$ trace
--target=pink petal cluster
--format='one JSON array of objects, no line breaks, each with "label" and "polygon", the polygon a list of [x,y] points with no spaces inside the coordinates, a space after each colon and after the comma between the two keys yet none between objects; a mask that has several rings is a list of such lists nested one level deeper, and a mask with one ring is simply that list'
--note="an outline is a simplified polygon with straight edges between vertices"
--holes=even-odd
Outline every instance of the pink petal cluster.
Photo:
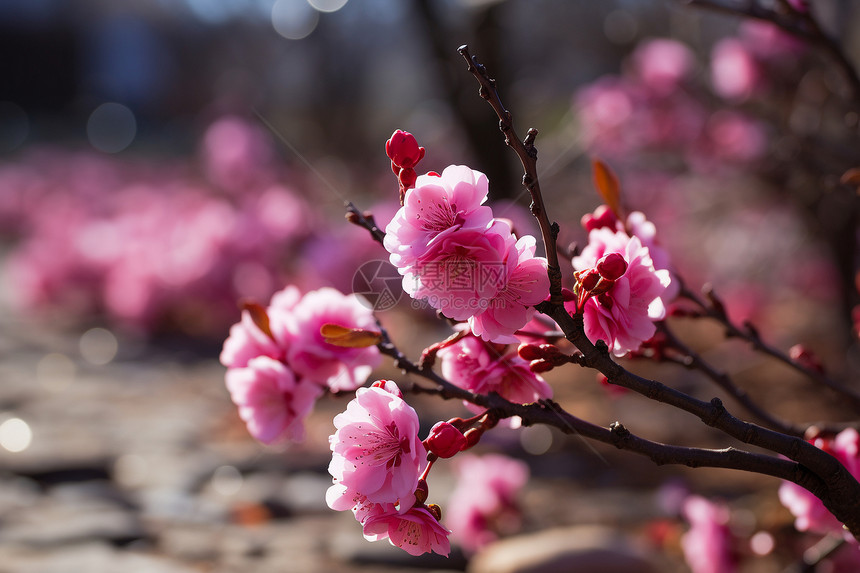
[{"label": "pink petal cluster", "polygon": [[[455,343],[440,350],[437,354],[443,376],[453,384],[479,394],[495,392],[512,402],[523,404],[535,402],[541,399],[551,398],[553,394],[552,389],[542,377],[529,369],[529,362],[519,357],[516,352],[504,353],[504,349],[475,337],[468,335]],[[465,403],[466,407],[477,413],[483,410],[469,403]]]},{"label": "pink petal cluster", "polygon": [[326,390],[333,392],[353,390],[362,384],[380,360],[378,348],[343,348],[326,343],[320,334],[320,326],[329,323],[351,328],[371,328],[376,325],[371,312],[355,295],[345,295],[331,288],[324,288],[301,295],[297,287],[289,286],[273,296],[268,308],[258,310],[265,315],[265,324],[261,326],[249,310],[243,310],[241,321],[231,327],[229,336],[224,343],[220,359],[227,368],[226,381],[231,397],[253,437],[268,444],[284,439],[299,440],[303,438],[303,421],[312,409],[315,402]]},{"label": "pink petal cluster", "polygon": [[464,454],[456,459],[457,484],[449,500],[446,521],[459,545],[469,552],[473,552],[502,535],[515,533],[521,526],[521,512],[516,499],[517,493],[527,482],[529,475],[528,467],[524,462],[497,454],[479,456]]},{"label": "pink petal cluster", "polygon": [[[631,55],[622,75],[604,76],[579,90],[574,96],[574,107],[580,121],[583,140],[588,151],[604,158],[629,162],[629,157],[639,157],[643,154],[670,154],[684,160],[693,170],[711,172],[724,166],[759,159],[767,149],[761,143],[766,137],[761,124],[738,112],[735,117],[746,119],[744,123],[711,121],[713,112],[695,92],[698,75],[693,73],[697,65],[693,53],[686,45],[671,39],[661,38],[642,41]],[[760,48],[772,45],[760,34],[744,33],[740,38],[729,38],[718,44],[712,55],[709,72],[715,91],[732,100],[740,100],[760,91],[762,73],[767,57]],[[750,139],[746,146],[742,140],[732,140],[730,150],[722,146],[743,128]]]},{"label": "pink petal cluster", "polygon": [[363,528],[365,537],[372,541],[388,538],[391,543],[414,555],[432,551],[445,555],[449,553],[448,532],[438,522],[437,518],[416,497],[420,477],[427,466],[427,451],[418,435],[419,421],[417,414],[403,399],[397,385],[390,381],[379,381],[369,388],[360,388],[346,410],[334,417],[336,431],[330,438],[330,447],[333,455],[328,469],[334,480],[325,497],[330,508],[340,511],[351,510]]},{"label": "pink petal cluster", "polygon": [[234,319],[235,300],[243,297],[266,298],[276,290],[287,270],[282,253],[297,250],[307,238],[315,215],[301,194],[291,187],[289,176],[266,159],[272,155],[269,138],[241,118],[229,117],[216,121],[201,139],[201,160],[120,160],[90,153],[33,149],[17,156],[13,162],[0,162],[0,225],[6,238],[13,240],[3,269],[15,306],[31,317],[62,315],[91,321],[94,314],[125,327],[144,332],[176,330],[199,337],[226,329]]},{"label": "pink petal cluster", "polygon": [[713,503],[703,497],[692,495],[685,500],[682,511],[684,517],[690,525],[690,529],[681,538],[682,549],[686,560],[693,573],[732,573],[738,570],[732,551],[732,539],[728,524],[730,515],[727,507]]},{"label": "pink petal cluster", "polygon": [[[850,541],[854,537],[846,534],[841,523],[825,507],[821,501],[810,492],[794,483],[785,481],[781,484],[778,493],[780,501],[795,517],[795,527],[800,531],[809,531],[819,533],[834,533],[838,535],[845,535]],[[855,478],[860,479],[860,435],[855,428],[847,428],[833,438],[818,437],[812,440],[812,444],[834,456]]]},{"label": "pink petal cluster", "polygon": [[385,247],[389,251],[391,262],[403,276],[403,288],[413,298],[426,301],[431,306],[454,320],[469,320],[474,333],[488,341],[514,342],[513,333],[527,323],[535,313],[531,306],[545,300],[549,288],[545,259],[534,256],[535,240],[527,235],[517,241],[508,223],[494,218],[491,210],[486,206],[488,183],[486,176],[465,166],[448,166],[441,175],[431,174],[419,176],[414,187],[406,192],[403,205],[386,228]]},{"label": "pink petal cluster", "polygon": [[[583,310],[585,331],[590,341],[604,340],[615,355],[620,356],[637,349],[645,341],[651,338],[657,330],[654,321],[663,319],[666,311],[662,298],[671,282],[669,271],[655,269],[648,248],[644,246],[638,236],[629,236],[621,231],[613,231],[607,228],[590,230],[588,244],[579,256],[573,258],[572,263],[575,270],[584,271],[594,268],[602,257],[610,253],[619,253],[627,263],[627,268],[623,276],[617,279],[609,291],[597,297],[591,297],[586,301]],[[566,303],[570,312],[576,312],[575,302]]]}]

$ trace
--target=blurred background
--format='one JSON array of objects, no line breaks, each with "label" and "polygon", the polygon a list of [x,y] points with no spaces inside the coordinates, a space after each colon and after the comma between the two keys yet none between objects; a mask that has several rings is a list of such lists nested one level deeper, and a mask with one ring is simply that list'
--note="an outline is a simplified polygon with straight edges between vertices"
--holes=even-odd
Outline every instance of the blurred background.
[{"label": "blurred background", "polygon": [[[590,158],[601,157],[618,173],[628,208],[645,212],[690,289],[712,283],[735,321],[753,320],[764,338],[783,350],[802,342],[838,378],[856,386],[858,369],[857,188],[839,178],[860,163],[858,95],[828,55],[764,24],[671,1],[470,0],[6,0],[0,4],[0,484],[0,571],[238,571],[481,570],[481,559],[458,549],[450,560],[414,559],[381,543],[367,544],[352,518],[326,509],[328,434],[344,399],[323,399],[309,420],[306,443],[264,448],[248,436],[223,385],[218,353],[244,297],[264,303],[287,284],[355,291],[358,267],[387,257],[364,231],[342,220],[347,199],[386,223],[399,205],[383,143],[396,128],[412,132],[428,151],[419,168],[438,171],[462,163],[488,174],[495,215],[511,218],[520,234],[535,232],[518,166],[456,48],[465,42],[491,73],[520,134],[537,127],[542,187],[564,245],[586,241],[579,219],[601,202],[591,185]],[[776,501],[776,480],[729,472],[659,468],[642,459],[540,428],[500,431],[483,448],[525,460],[533,478],[521,493],[518,532],[541,534],[550,554],[558,529],[609,564],[662,571],[687,571],[678,539],[689,526],[678,512],[678,492],[696,492],[728,503],[741,571],[783,571],[816,539],[793,532],[791,515]],[[792,423],[857,420],[843,400],[734,341],[726,342],[717,324],[679,318],[671,320],[691,346],[732,375],[754,399]],[[592,373],[576,370],[548,374],[559,401],[574,414],[604,426],[619,419],[635,433],[656,440],[723,448],[732,443],[680,414],[601,387]],[[448,327],[403,298],[378,316],[410,356],[448,334]],[[849,0],[820,0],[813,12],[853,62],[860,59],[860,8]],[[721,393],[700,376],[640,359],[626,365],[707,400]],[[426,425],[464,411],[457,405],[415,399]],[[443,499],[456,478],[441,466],[435,489]],[[401,376],[386,363],[373,378]],[[733,413],[748,415],[726,398]]]}]

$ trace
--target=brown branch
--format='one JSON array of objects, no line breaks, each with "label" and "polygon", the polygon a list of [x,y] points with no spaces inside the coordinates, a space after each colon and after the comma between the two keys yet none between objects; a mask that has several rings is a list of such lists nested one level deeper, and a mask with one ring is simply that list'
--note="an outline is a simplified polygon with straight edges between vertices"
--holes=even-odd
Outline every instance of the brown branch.
[{"label": "brown branch", "polygon": [[734,448],[712,449],[678,446],[651,441],[635,435],[617,421],[608,428],[590,423],[570,414],[551,400],[542,400],[536,403],[526,404],[513,403],[496,394],[476,394],[454,385],[434,372],[431,368],[412,362],[392,343],[383,329],[383,341],[379,346],[381,352],[395,360],[395,365],[406,373],[419,376],[433,383],[435,387],[431,388],[415,384],[407,390],[414,393],[433,394],[443,398],[464,400],[487,409],[500,418],[519,416],[525,425],[541,424],[555,427],[567,434],[578,435],[612,445],[620,449],[644,455],[658,465],[674,464],[692,467],[715,467],[745,471],[766,475],[794,482],[815,492],[826,490],[823,480],[797,462]]},{"label": "brown branch", "polygon": [[828,376],[822,372],[793,359],[778,349],[766,343],[751,323],[746,323],[743,328],[732,322],[727,313],[721,301],[709,286],[705,290],[707,301],[687,288],[682,284],[680,296],[687,299],[696,304],[705,316],[717,321],[725,328],[726,336],[740,339],[746,342],[755,350],[771,357],[783,363],[816,382],[830,388],[846,398],[854,410],[860,412],[860,392],[848,387]]},{"label": "brown branch", "polygon": [[563,307],[545,301],[538,306],[538,310],[547,314],[556,321],[566,334],[566,338],[583,354],[582,362],[586,366],[597,370],[606,376],[609,382],[634,391],[650,399],[670,405],[695,415],[703,422],[744,443],[751,444],[782,455],[810,470],[818,479],[813,481],[800,476],[796,482],[821,499],[825,506],[856,536],[860,534],[860,485],[855,479],[835,458],[798,437],[785,434],[743,421],[731,415],[718,398],[704,402],[656,381],[643,378],[628,371],[612,360],[605,343],[599,340],[597,345],[590,342],[585,334],[582,315],[571,316]]},{"label": "brown branch", "polygon": [[729,375],[715,368],[680,340],[665,323],[661,322],[657,325],[659,330],[665,336],[667,346],[680,354],[680,358],[668,356],[664,358],[680,365],[690,370],[696,370],[702,373],[725,391],[750,413],[771,428],[790,435],[803,436],[806,428],[802,428],[779,419],[754,402],[747,393],[736,385]]},{"label": "brown branch", "polygon": [[366,229],[372,235],[370,236],[382,246],[385,235],[385,232],[377,226],[372,214],[369,212],[362,212],[351,202],[345,202],[345,207],[347,212],[345,218],[351,223]]},{"label": "brown branch", "polygon": [[718,12],[765,21],[775,25],[784,31],[822,49],[838,66],[850,87],[855,104],[860,104],[860,77],[855,67],[837,41],[822,29],[817,19],[811,11],[799,11],[783,0],[779,0],[780,10],[763,8],[755,0],[751,0],[745,5],[730,4],[720,0],[683,0],[689,5]]},{"label": "brown branch", "polygon": [[499,127],[505,137],[505,142],[518,156],[524,169],[523,186],[529,191],[532,201],[530,208],[537,220],[540,228],[548,264],[551,300],[560,304],[562,303],[561,286],[561,273],[559,265],[556,243],[558,232],[558,225],[549,221],[542,195],[536,167],[537,151],[534,142],[538,131],[532,128],[528,130],[526,138],[520,141],[513,127],[512,115],[503,105],[495,86],[495,80],[489,76],[484,66],[478,62],[470,53],[467,45],[461,45],[458,51],[468,64],[468,70],[477,80],[480,86],[479,94],[493,109],[499,119]]}]

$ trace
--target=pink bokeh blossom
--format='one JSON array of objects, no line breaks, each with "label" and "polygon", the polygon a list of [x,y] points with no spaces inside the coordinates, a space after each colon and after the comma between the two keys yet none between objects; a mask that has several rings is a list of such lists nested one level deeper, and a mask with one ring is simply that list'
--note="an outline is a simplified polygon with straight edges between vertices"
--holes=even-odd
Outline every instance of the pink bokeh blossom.
[{"label": "pink bokeh blossom", "polygon": [[732,539],[728,524],[730,515],[727,507],[711,502],[703,497],[692,495],[685,500],[682,511],[685,518],[691,527],[681,538],[682,549],[687,563],[694,573],[733,573],[738,569],[732,553]]},{"label": "pink bokeh blossom", "polygon": [[667,95],[679,87],[683,80],[689,76],[695,64],[695,58],[690,48],[678,41],[666,38],[657,38],[641,43],[636,49],[631,58],[634,66],[634,71],[644,84],[661,95]]},{"label": "pink bokeh blossom", "polygon": [[[617,280],[609,291],[599,297],[592,297],[587,300],[583,310],[586,335],[593,342],[604,340],[615,356],[621,356],[637,348],[654,335],[656,328],[654,321],[663,319],[666,311],[662,298],[671,281],[669,270],[656,270],[648,250],[637,236],[631,237],[620,231],[614,232],[606,228],[590,231],[588,244],[579,256],[573,258],[572,262],[575,270],[580,271],[592,269],[603,256],[609,253],[620,253],[628,264],[625,274]],[[566,304],[571,312],[576,312],[575,302]]]},{"label": "pink bokeh blossom", "polygon": [[715,92],[724,98],[735,101],[743,101],[752,95],[761,81],[761,72],[758,65],[746,44],[736,38],[724,38],[714,46],[711,56],[711,79]]},{"label": "pink bokeh blossom", "polygon": [[334,418],[335,432],[330,438],[330,445],[333,455],[329,468],[334,484],[327,498],[330,507],[337,509],[354,506],[354,500],[364,496],[368,502],[398,504],[402,512],[409,508],[416,502],[415,494],[419,477],[427,465],[426,450],[419,436],[419,421],[416,411],[396,394],[378,386],[357,389],[355,398],[349,402],[346,410]]},{"label": "pink bokeh blossom", "polygon": [[502,535],[515,533],[521,526],[521,512],[515,496],[528,480],[529,474],[528,466],[521,461],[497,454],[479,456],[464,454],[456,458],[455,465],[458,482],[449,499],[445,523],[451,527],[454,537],[462,548],[471,553]]},{"label": "pink bokeh blossom", "polygon": [[267,356],[259,356],[250,360],[245,367],[229,369],[226,375],[226,384],[233,402],[238,406],[240,418],[246,423],[249,433],[256,439],[269,445],[282,439],[299,440],[304,439],[304,430],[303,421],[312,409],[316,400],[323,394],[323,388],[309,381],[297,379],[289,368],[281,362]]},{"label": "pink bokeh blossom", "polygon": [[[780,486],[778,494],[781,502],[795,517],[795,527],[800,531],[810,531],[818,533],[834,533],[838,535],[846,535],[848,539],[853,539],[852,535],[846,533],[841,523],[825,507],[822,501],[805,489],[795,483],[785,481]],[[836,437],[831,439],[820,437],[813,440],[813,445],[833,455],[855,478],[860,479],[860,435],[856,429],[848,428],[839,433]]]}]

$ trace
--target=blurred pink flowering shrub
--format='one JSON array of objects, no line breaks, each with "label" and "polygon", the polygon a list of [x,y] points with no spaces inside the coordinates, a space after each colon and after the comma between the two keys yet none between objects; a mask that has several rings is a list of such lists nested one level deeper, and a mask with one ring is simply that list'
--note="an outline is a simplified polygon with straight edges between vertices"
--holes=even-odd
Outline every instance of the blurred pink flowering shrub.
[{"label": "blurred pink flowering shrub", "polygon": [[4,267],[14,304],[23,310],[35,314],[57,311],[79,318],[99,313],[112,323],[145,331],[181,330],[201,336],[228,326],[233,319],[233,301],[242,297],[267,298],[294,271],[283,254],[303,247],[314,224],[324,220],[293,187],[292,176],[273,166],[271,142],[262,130],[237,117],[225,117],[213,123],[202,138],[200,163],[111,160],[94,154],[38,150],[0,167],[0,217],[12,246]]},{"label": "blurred pink flowering shrub", "polygon": [[457,484],[448,501],[447,521],[458,544],[469,552],[473,552],[502,535],[509,535],[520,530],[522,517],[517,498],[518,493],[529,479],[529,468],[524,462],[498,454],[487,454],[482,456],[466,455],[457,458],[455,466],[457,477]]}]

